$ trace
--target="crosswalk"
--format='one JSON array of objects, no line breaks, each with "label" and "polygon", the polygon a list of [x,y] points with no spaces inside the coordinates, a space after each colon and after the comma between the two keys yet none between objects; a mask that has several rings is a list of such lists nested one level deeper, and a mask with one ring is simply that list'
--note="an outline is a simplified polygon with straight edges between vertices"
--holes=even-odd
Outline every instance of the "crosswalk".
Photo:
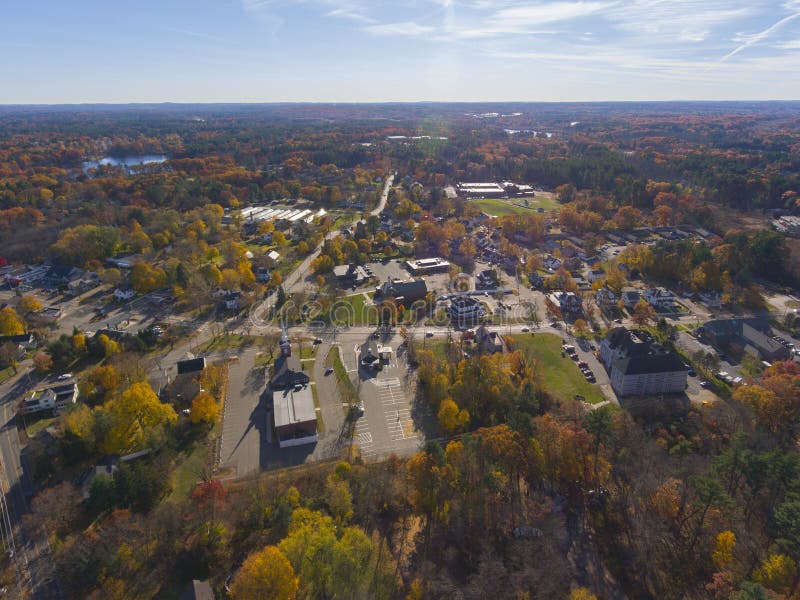
[{"label": "crosswalk", "polygon": [[399,378],[387,378],[373,381],[379,389],[378,396],[382,406],[385,420],[391,441],[399,441],[418,437],[414,430],[413,421],[411,415],[411,408]]},{"label": "crosswalk", "polygon": [[374,448],[374,443],[372,434],[369,430],[369,425],[365,417],[360,417],[355,426],[355,432],[354,437],[360,449],[362,456],[367,457],[373,456],[377,453]]}]

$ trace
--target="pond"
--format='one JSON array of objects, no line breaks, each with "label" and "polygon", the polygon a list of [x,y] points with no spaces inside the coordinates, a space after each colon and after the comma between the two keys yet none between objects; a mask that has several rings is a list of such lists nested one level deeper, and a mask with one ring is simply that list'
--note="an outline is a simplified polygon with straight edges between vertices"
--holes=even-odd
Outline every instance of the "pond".
[{"label": "pond", "polygon": [[154,155],[143,155],[123,157],[112,157],[108,156],[103,158],[98,161],[83,161],[82,166],[85,173],[100,166],[112,166],[121,167],[127,171],[132,171],[143,165],[162,163],[168,160],[168,156],[152,154]]}]

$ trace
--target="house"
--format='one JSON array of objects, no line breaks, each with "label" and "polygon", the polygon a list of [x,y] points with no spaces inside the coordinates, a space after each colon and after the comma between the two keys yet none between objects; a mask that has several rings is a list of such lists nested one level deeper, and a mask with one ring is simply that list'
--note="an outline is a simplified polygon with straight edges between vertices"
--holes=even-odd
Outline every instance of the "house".
[{"label": "house", "polygon": [[119,464],[129,462],[150,455],[154,449],[147,448],[142,450],[122,456],[114,454],[105,456],[93,466],[81,475],[78,482],[82,490],[84,499],[88,499],[90,495],[92,483],[96,477],[102,476],[112,478],[119,469]]},{"label": "house", "polygon": [[537,273],[533,273],[528,276],[528,280],[530,284],[533,289],[541,289],[544,284],[544,278]]},{"label": "house", "polygon": [[47,271],[42,278],[42,285],[49,287],[57,287],[67,285],[71,282],[81,279],[84,275],[84,271],[75,267],[63,265],[52,265]]},{"label": "house", "polygon": [[266,283],[270,281],[271,277],[271,272],[269,268],[259,267],[256,272],[256,280],[261,283]]},{"label": "house", "polygon": [[699,294],[700,299],[703,304],[710,308],[720,308],[722,305],[722,301],[721,294],[717,291],[710,291],[708,292],[703,292]]},{"label": "house", "polygon": [[400,281],[398,280],[385,282],[382,286],[376,288],[375,297],[383,301],[391,298],[398,304],[402,303],[406,306],[410,306],[413,303],[425,299],[428,293],[427,284],[423,279],[415,280]]},{"label": "house", "polygon": [[790,359],[791,354],[790,350],[782,344],[771,337],[771,330],[768,320],[761,318],[739,318],[737,319],[720,319],[708,321],[697,330],[699,339],[711,344],[716,348],[730,353],[738,357],[745,353],[756,356],[765,361],[772,362]]},{"label": "house", "polygon": [[687,368],[677,354],[655,343],[650,335],[642,332],[628,330],[622,326],[611,330],[606,336],[600,346],[600,357],[609,372],[610,381],[613,389],[620,396],[639,396],[670,393],[682,393],[687,385]]},{"label": "house", "polygon": [[612,308],[616,306],[618,301],[616,294],[608,288],[602,288],[597,291],[595,297],[598,306],[602,308]]},{"label": "house", "polygon": [[223,300],[223,304],[227,310],[237,310],[241,307],[242,295],[240,291],[231,291],[226,294]]},{"label": "house", "polygon": [[497,273],[492,269],[484,269],[476,276],[476,288],[479,289],[493,288],[497,287],[499,283]]},{"label": "house", "polygon": [[407,268],[414,274],[428,274],[448,271],[450,267],[450,263],[442,258],[437,257],[435,258],[430,258],[414,260],[410,260],[406,262]]},{"label": "house", "polygon": [[346,265],[335,266],[333,270],[334,277],[339,285],[343,287],[349,287],[353,285],[359,285],[365,282],[369,279],[369,275],[361,265],[350,264]]},{"label": "house", "polygon": [[454,297],[450,302],[448,309],[448,313],[452,321],[459,323],[475,322],[485,315],[485,309],[483,303],[479,300],[471,296],[464,295]]},{"label": "house", "polygon": [[35,340],[33,334],[29,333],[16,335],[0,336],[0,347],[1,347],[7,344],[11,344],[17,347],[21,357],[27,350],[34,348]]},{"label": "house", "polygon": [[482,325],[476,329],[474,336],[474,342],[478,352],[482,354],[490,354],[499,353],[504,351],[504,342],[502,337],[497,332],[489,331],[485,325]]},{"label": "house", "polygon": [[130,287],[126,287],[118,288],[120,287],[114,289],[114,296],[115,300],[120,301],[126,301],[132,299],[136,294],[135,290]]},{"label": "house", "polygon": [[562,315],[576,315],[582,313],[582,298],[573,292],[557,292],[547,296],[548,300],[558,307]]},{"label": "house", "polygon": [[543,260],[542,263],[545,269],[546,269],[550,272],[554,272],[558,270],[561,266],[562,262],[561,260],[551,255],[547,255]]},{"label": "house", "polygon": [[284,329],[280,345],[281,354],[275,362],[268,389],[272,392],[273,420],[280,448],[316,443],[317,439],[317,418],[308,375],[302,372],[299,359],[291,354],[291,344]]},{"label": "house", "polygon": [[55,324],[62,316],[62,309],[55,307],[45,307],[33,313],[28,318],[38,324]]},{"label": "house", "polygon": [[629,310],[633,310],[638,303],[640,301],[641,297],[638,291],[633,289],[630,289],[622,291],[621,300],[625,308]]},{"label": "house", "polygon": [[193,580],[184,593],[180,596],[180,600],[214,600],[215,598],[212,587],[208,581]]},{"label": "house", "polygon": [[674,305],[675,301],[675,297],[673,293],[662,287],[647,289],[643,295],[644,299],[657,310],[671,309]]},{"label": "house", "polygon": [[267,253],[267,257],[274,262],[278,262],[280,258],[280,254],[274,250]]},{"label": "house", "polygon": [[41,388],[31,391],[24,399],[20,407],[21,414],[29,414],[47,410],[60,410],[71,404],[75,404],[78,396],[78,385],[73,383],[59,385],[46,388]]},{"label": "house", "polygon": [[589,271],[587,275],[587,280],[591,283],[595,283],[593,282],[606,278],[606,273],[602,268],[598,267],[594,267]]}]

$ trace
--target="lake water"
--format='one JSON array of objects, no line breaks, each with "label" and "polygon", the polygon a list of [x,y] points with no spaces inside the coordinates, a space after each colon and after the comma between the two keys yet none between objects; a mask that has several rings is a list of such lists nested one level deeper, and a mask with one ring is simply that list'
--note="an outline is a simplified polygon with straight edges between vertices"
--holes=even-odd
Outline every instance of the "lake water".
[{"label": "lake water", "polygon": [[84,172],[98,167],[102,165],[119,166],[126,170],[134,170],[140,166],[150,164],[162,163],[168,160],[168,157],[164,155],[138,155],[140,156],[119,157],[105,157],[97,161],[83,161],[82,166]]}]

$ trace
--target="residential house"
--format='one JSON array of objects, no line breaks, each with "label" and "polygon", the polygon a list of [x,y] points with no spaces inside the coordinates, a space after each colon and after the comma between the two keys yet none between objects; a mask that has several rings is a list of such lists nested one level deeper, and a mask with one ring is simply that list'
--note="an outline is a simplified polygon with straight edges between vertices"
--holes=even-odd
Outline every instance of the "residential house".
[{"label": "residential house", "polygon": [[17,348],[19,357],[23,357],[26,351],[33,348],[35,344],[35,340],[33,334],[29,333],[16,335],[0,336],[0,347],[1,347],[7,344],[11,344]]},{"label": "residential house", "polygon": [[550,255],[546,255],[542,262],[545,269],[546,269],[550,272],[555,272],[561,267],[562,261],[559,259]]},{"label": "residential house", "polygon": [[603,309],[613,308],[617,306],[618,299],[615,293],[607,288],[600,288],[595,295],[597,305]]},{"label": "residential house", "polygon": [[78,268],[64,265],[52,265],[47,271],[42,278],[42,285],[49,287],[67,286],[70,282],[81,279],[84,275],[84,271]]},{"label": "residential house", "polygon": [[721,294],[717,291],[710,291],[708,292],[703,292],[699,294],[700,299],[703,304],[710,308],[721,308],[722,304],[722,299]]},{"label": "residential house", "polygon": [[591,284],[598,280],[605,279],[606,275],[605,271],[600,267],[595,267],[588,271],[587,279]]},{"label": "residential house", "polygon": [[285,329],[282,334],[280,345],[280,355],[274,363],[270,383],[271,389],[282,389],[299,385],[304,385],[308,384],[310,377],[303,371],[301,363],[297,356],[292,355],[291,345]]},{"label": "residential house", "polygon": [[474,336],[474,342],[478,352],[482,354],[492,354],[502,352],[504,351],[504,340],[497,332],[489,330],[485,325],[482,325],[476,329]]},{"label": "residential house", "polygon": [[641,296],[637,290],[631,289],[623,290],[621,297],[621,300],[625,308],[629,310],[633,310],[640,300]]},{"label": "residential house", "polygon": [[228,310],[234,311],[239,309],[242,305],[242,295],[240,291],[231,291],[226,294],[223,300],[224,307]]},{"label": "residential house", "polygon": [[198,373],[204,370],[206,366],[206,361],[205,357],[200,357],[178,361],[176,365],[178,375],[184,375]]},{"label": "residential house", "polygon": [[475,322],[485,315],[485,309],[483,303],[479,300],[471,296],[464,295],[458,296],[451,299],[448,311],[451,320],[458,323],[464,323]]},{"label": "residential house", "polygon": [[353,285],[359,285],[365,282],[369,279],[369,275],[361,265],[350,264],[346,265],[335,266],[333,270],[334,277],[339,285],[343,287],[349,287]]},{"label": "residential house", "polygon": [[20,407],[21,414],[29,414],[47,410],[60,410],[71,404],[75,404],[78,396],[78,385],[74,383],[58,385],[46,388],[41,388],[31,391],[24,399]]},{"label": "residential house", "polygon": [[572,316],[580,314],[582,311],[582,298],[573,292],[557,292],[552,294],[548,295],[548,299],[561,311],[562,316],[572,315]]},{"label": "residential house", "polygon": [[136,294],[135,290],[130,287],[119,287],[114,289],[114,296],[115,300],[120,301],[126,301],[132,299]]},{"label": "residential house", "polygon": [[45,307],[33,313],[29,316],[29,320],[39,325],[48,325],[57,323],[62,316],[62,309],[55,307]]},{"label": "residential house", "polygon": [[270,281],[271,277],[271,272],[269,268],[259,267],[256,272],[256,280],[261,283],[266,283]]},{"label": "residential house", "polygon": [[663,311],[673,308],[675,303],[675,297],[673,293],[662,287],[647,289],[643,295],[645,300],[658,311]]}]

